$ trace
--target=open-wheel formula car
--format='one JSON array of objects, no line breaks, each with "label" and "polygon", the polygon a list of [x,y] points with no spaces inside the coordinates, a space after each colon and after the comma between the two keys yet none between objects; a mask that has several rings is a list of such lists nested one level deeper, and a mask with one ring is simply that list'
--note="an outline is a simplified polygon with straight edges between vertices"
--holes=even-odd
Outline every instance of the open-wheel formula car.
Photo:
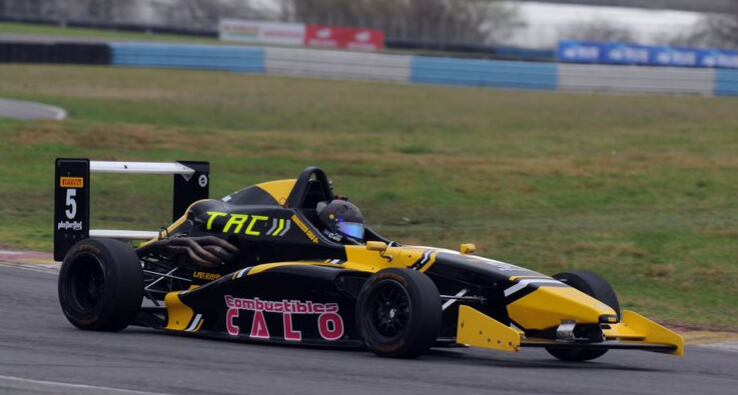
[{"label": "open-wheel formula car", "polygon": [[[612,349],[646,350],[683,356],[685,343],[678,334],[636,313],[621,309],[615,292],[604,279],[590,272],[561,273],[551,277],[511,264],[473,255],[474,245],[462,244],[459,251],[397,244],[381,236],[355,219],[347,220],[340,211],[328,215],[339,226],[326,228],[325,211],[333,201],[346,201],[335,196],[325,172],[315,167],[304,170],[297,179],[273,181],[251,186],[219,200],[208,199],[209,165],[201,162],[155,163],[127,162],[99,162],[59,159],[56,164],[55,257],[63,262],[58,282],[59,298],[64,314],[74,326],[87,330],[116,331],[132,325],[201,336],[274,343],[366,348],[384,357],[416,357],[432,347],[462,345],[515,353],[523,347],[543,347],[556,358],[572,361],[592,360]],[[175,222],[158,232],[104,231],[89,229],[90,171],[130,173],[174,174]],[[151,238],[133,248],[128,240]]]}]

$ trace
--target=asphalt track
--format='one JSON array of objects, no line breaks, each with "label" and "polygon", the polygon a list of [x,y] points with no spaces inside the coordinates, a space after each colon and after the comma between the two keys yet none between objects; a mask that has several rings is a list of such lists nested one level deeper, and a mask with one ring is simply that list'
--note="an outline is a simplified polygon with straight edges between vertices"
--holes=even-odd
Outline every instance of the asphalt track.
[{"label": "asphalt track", "polygon": [[24,101],[9,100],[5,99],[0,99],[0,118],[8,118],[20,120],[61,120],[65,119],[67,114],[66,111],[60,108],[43,104]]},{"label": "asphalt track", "polygon": [[603,394],[738,394],[738,353],[688,346],[686,358],[681,359],[666,355],[634,351],[612,351],[597,361],[586,363],[565,363],[554,360],[541,350],[530,349],[514,355],[467,349],[448,349],[436,350],[416,360],[393,360],[379,358],[368,352],[281,347],[182,337],[139,328],[130,328],[118,333],[102,333],[79,331],[67,323],[58,306],[56,294],[56,274],[52,269],[29,266],[19,268],[0,264],[0,394],[222,394],[416,394]]}]

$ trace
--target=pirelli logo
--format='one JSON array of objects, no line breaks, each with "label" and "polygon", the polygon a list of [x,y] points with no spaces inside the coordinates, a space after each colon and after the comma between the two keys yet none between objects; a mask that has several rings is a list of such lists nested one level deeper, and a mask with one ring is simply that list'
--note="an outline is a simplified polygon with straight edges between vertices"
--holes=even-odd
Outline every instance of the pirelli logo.
[{"label": "pirelli logo", "polygon": [[82,177],[60,177],[60,187],[63,188],[83,188],[84,186],[84,178]]}]

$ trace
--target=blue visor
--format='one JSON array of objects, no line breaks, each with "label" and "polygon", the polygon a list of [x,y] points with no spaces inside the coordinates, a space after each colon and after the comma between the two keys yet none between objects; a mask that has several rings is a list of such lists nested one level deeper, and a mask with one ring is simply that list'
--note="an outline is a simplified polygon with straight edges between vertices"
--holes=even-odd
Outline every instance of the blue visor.
[{"label": "blue visor", "polygon": [[351,222],[339,222],[337,227],[340,232],[347,236],[360,241],[363,240],[365,228],[363,224],[359,223]]}]

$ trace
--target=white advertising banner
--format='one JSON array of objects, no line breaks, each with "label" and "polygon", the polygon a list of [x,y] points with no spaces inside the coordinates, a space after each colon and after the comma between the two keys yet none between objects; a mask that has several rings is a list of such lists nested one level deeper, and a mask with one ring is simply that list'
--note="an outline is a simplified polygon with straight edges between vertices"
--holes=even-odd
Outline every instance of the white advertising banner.
[{"label": "white advertising banner", "polygon": [[251,43],[293,46],[304,46],[306,28],[304,24],[298,23],[271,22],[229,19],[221,19],[219,26],[219,39],[226,41],[235,41]]}]

